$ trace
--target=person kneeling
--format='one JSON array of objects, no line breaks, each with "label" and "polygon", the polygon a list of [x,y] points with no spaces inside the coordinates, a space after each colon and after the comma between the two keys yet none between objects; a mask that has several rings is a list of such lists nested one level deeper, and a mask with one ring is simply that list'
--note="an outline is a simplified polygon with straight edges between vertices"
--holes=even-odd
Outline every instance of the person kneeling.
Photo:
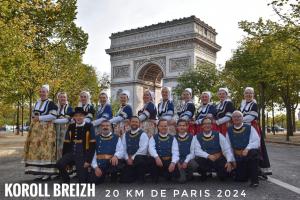
[{"label": "person kneeling", "polygon": [[257,187],[259,183],[258,178],[258,168],[260,155],[259,151],[260,145],[260,139],[258,134],[254,127],[250,125],[243,123],[243,114],[239,111],[234,111],[232,115],[233,126],[228,128],[226,138],[229,144],[232,146],[236,162],[234,164],[236,168],[235,173],[236,171],[235,181],[248,181],[250,178],[250,187]]},{"label": "person kneeling", "polygon": [[157,183],[159,178],[159,175],[163,175],[167,180],[171,180],[173,176],[175,178],[179,177],[178,176],[178,170],[176,164],[179,159],[179,153],[177,140],[173,136],[168,133],[168,121],[164,119],[160,119],[158,123],[158,133],[151,137],[149,143],[149,152],[151,156],[151,160],[150,173],[152,177],[153,181]]},{"label": "person kneeling", "polygon": [[148,159],[149,159],[147,155],[149,139],[147,134],[140,128],[140,122],[139,117],[135,116],[130,119],[130,125],[131,129],[124,134],[122,138],[122,141],[124,149],[124,154],[126,161],[126,166],[122,172],[122,177],[120,182],[127,183],[134,182],[137,178],[140,183],[144,182],[145,170],[147,166]]},{"label": "person kneeling", "polygon": [[100,134],[96,135],[96,151],[92,163],[92,169],[89,182],[97,184],[102,183],[107,175],[111,175],[111,181],[117,181],[117,173],[121,171],[123,154],[124,154],[123,147],[121,140],[118,136],[111,132],[111,124],[108,120],[104,120],[101,124],[101,130]]},{"label": "person kneeling", "polygon": [[178,143],[179,151],[179,161],[177,165],[179,172],[180,178],[179,176],[178,182],[183,183],[187,181],[185,180],[191,180],[193,177],[193,173],[195,166],[193,158],[194,158],[194,149],[192,145],[193,136],[191,133],[187,133],[188,128],[188,124],[187,120],[179,119],[177,123],[177,127],[178,133],[175,137]]},{"label": "person kneeling", "polygon": [[74,112],[72,113],[75,123],[70,124],[66,133],[63,148],[63,155],[61,159],[56,163],[56,166],[59,170],[62,181],[68,183],[70,182],[70,178],[67,171],[66,172],[66,167],[70,164],[75,162],[76,168],[76,173],[79,179],[79,183],[84,183],[88,181],[88,169],[92,160],[95,150],[95,137],[94,128],[92,124],[84,121],[85,117],[87,113],[80,107],[76,107]]},{"label": "person kneeling", "polygon": [[198,170],[201,175],[201,180],[204,181],[207,179],[207,173],[214,170],[217,174],[218,178],[222,181],[226,179],[229,175],[229,172],[231,172],[233,167],[231,163],[235,161],[230,146],[223,135],[218,132],[212,130],[212,122],[210,118],[205,118],[202,125],[203,131],[196,135],[193,140],[194,152],[196,157],[195,159],[199,166]]}]

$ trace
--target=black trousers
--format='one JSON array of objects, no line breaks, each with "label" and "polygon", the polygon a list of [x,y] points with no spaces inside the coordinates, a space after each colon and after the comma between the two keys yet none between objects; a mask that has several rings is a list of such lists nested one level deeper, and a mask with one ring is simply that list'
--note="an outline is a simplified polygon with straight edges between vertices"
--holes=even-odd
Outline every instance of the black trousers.
[{"label": "black trousers", "polygon": [[160,176],[164,177],[166,180],[170,180],[173,178],[177,178],[179,177],[179,173],[177,165],[175,165],[175,169],[171,174],[168,170],[170,163],[171,165],[171,160],[165,160],[161,159],[163,164],[163,167],[158,167],[156,164],[155,158],[151,157],[149,158],[150,174],[151,176],[153,181],[157,182]]},{"label": "black trousers", "polygon": [[204,180],[206,180],[207,176],[207,172],[212,172],[213,170],[216,172],[219,179],[222,180],[226,179],[229,175],[225,168],[226,160],[227,159],[223,156],[220,157],[220,158],[215,161],[212,161],[207,158],[200,157],[196,157],[195,160],[197,163],[199,167],[198,166],[198,171],[201,175],[201,179]]},{"label": "black trousers", "polygon": [[118,176],[118,173],[121,172],[124,167],[124,160],[120,159],[118,161],[118,165],[116,166],[112,166],[109,160],[102,166],[98,166],[101,170],[102,171],[102,175],[100,176],[96,176],[95,171],[93,168],[89,174],[88,182],[91,183],[99,184],[104,182],[106,177],[109,175],[111,176],[111,181],[116,181]]},{"label": "black trousers", "polygon": [[86,183],[88,178],[88,168],[84,168],[85,158],[86,160],[86,158],[82,152],[76,152],[78,153],[72,152],[64,155],[63,155],[61,159],[57,161],[56,166],[59,170],[60,175],[63,181],[67,183],[70,182],[70,178],[66,168],[67,165],[73,165],[75,162],[76,169],[76,173],[79,179],[79,182],[82,183]]},{"label": "black trousers", "polygon": [[238,181],[248,181],[250,178],[251,183],[258,183],[258,172],[259,160],[260,156],[259,154],[259,150],[254,149],[250,149],[246,157],[236,157],[236,161],[237,167],[235,170],[236,174],[235,180]]},{"label": "black trousers", "polygon": [[126,183],[134,182],[135,180],[144,181],[145,174],[147,170],[147,168],[149,161],[149,156],[145,155],[136,155],[133,161],[133,165],[127,165],[123,168],[122,173],[121,182]]}]

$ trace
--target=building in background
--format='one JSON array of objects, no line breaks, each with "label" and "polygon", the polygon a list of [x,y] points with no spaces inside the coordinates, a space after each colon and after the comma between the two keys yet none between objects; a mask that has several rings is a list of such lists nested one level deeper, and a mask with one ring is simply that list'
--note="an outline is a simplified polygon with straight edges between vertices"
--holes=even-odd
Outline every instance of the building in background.
[{"label": "building in background", "polygon": [[155,92],[156,100],[156,105],[160,99],[160,91],[162,86],[175,87],[177,83],[176,78],[183,72],[189,70],[193,67],[202,62],[207,61],[215,64],[216,60],[216,53],[222,48],[216,42],[217,31],[196,17],[191,15],[191,17],[183,18],[125,31],[114,33],[110,36],[111,42],[110,48],[106,49],[106,53],[110,55],[111,65],[111,94],[114,100],[123,89],[129,90],[131,94],[130,103],[135,111],[142,107],[143,103],[142,97],[144,89],[149,89]]}]

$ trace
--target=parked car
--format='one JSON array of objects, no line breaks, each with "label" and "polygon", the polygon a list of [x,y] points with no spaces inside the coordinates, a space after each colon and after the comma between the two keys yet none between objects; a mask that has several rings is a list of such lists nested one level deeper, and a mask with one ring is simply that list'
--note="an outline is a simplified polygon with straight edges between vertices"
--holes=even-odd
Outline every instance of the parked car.
[{"label": "parked car", "polygon": [[273,129],[275,132],[281,132],[285,130],[284,128],[279,126],[280,125],[274,125],[273,127],[269,126],[266,126],[266,129],[268,133],[272,132]]},{"label": "parked car", "polygon": [[277,125],[274,125],[274,128],[275,132],[282,131],[284,131],[284,128]]}]

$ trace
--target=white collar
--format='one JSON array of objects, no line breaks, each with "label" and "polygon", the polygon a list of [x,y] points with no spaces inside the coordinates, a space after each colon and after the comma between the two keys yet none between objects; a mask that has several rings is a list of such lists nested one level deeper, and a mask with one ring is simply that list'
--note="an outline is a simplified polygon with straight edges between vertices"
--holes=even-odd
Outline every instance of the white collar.
[{"label": "white collar", "polygon": [[101,136],[106,137],[108,137],[112,135],[112,132],[108,133],[110,134],[104,135],[101,133]]},{"label": "white collar", "polygon": [[83,123],[79,124],[76,123],[76,127],[83,127],[85,124],[85,120]]},{"label": "white collar", "polygon": [[185,138],[187,134],[186,131],[183,135],[179,133],[178,134],[179,137],[184,138]]},{"label": "white collar", "polygon": [[212,133],[212,131],[211,131],[208,133],[203,132],[203,135],[206,137],[211,137]]},{"label": "white collar", "polygon": [[131,134],[135,134],[141,129],[139,128],[133,131],[132,129],[130,132]]},{"label": "white collar", "polygon": [[240,129],[243,125],[243,122],[240,127],[239,125],[238,127],[234,125],[235,130],[236,129]]},{"label": "white collar", "polygon": [[160,136],[164,138],[168,136],[168,133],[164,134],[159,133]]}]

